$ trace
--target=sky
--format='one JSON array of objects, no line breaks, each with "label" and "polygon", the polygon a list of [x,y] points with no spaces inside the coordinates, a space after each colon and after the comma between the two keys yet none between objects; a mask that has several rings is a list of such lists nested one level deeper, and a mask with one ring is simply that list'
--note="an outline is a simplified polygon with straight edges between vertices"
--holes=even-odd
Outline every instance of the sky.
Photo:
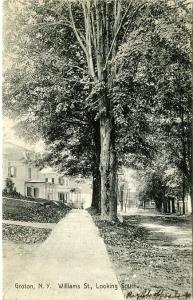
[{"label": "sky", "polygon": [[44,145],[43,140],[39,141],[35,144],[32,144],[28,143],[17,136],[15,132],[14,127],[16,124],[16,122],[6,117],[4,117],[2,121],[3,133],[3,142],[9,142],[14,144],[20,146],[24,147],[30,150],[33,150],[37,152],[43,152],[44,150]]}]

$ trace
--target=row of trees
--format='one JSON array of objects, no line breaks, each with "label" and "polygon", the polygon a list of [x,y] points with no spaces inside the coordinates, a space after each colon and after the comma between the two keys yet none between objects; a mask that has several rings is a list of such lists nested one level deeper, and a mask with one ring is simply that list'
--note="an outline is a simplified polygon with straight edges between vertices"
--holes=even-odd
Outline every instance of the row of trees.
[{"label": "row of trees", "polygon": [[5,11],[5,57],[4,112],[13,117],[19,117],[18,131],[29,140],[43,138],[48,148],[48,152],[45,161],[58,167],[60,171],[73,175],[78,174],[85,176],[93,175],[93,199],[92,206],[101,212],[101,217],[112,220],[117,218],[117,198],[116,193],[117,171],[122,164],[140,169],[150,166],[153,159],[169,149],[171,163],[181,171],[184,177],[184,194],[189,189],[190,157],[190,150],[191,64],[189,55],[190,23],[190,10],[187,1],[156,1],[100,0],[64,1],[54,0],[25,3],[18,0],[8,1],[4,0]]}]

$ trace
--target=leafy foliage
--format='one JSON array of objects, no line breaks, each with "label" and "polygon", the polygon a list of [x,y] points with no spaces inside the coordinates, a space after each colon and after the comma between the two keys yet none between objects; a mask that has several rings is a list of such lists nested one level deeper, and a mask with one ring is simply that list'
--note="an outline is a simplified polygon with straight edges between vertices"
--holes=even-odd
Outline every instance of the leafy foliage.
[{"label": "leafy foliage", "polygon": [[[190,178],[191,90],[191,62],[190,57],[191,15],[190,4],[185,1],[159,1],[155,0],[148,2],[133,1],[130,6],[122,21],[120,29],[117,33],[116,45],[104,56],[106,60],[105,67],[109,76],[107,95],[111,105],[114,124],[115,149],[118,157],[118,164],[141,169],[152,168],[152,160],[156,165],[157,157],[163,162],[166,152],[168,156],[164,166],[166,171],[168,166],[177,170],[177,177],[181,176],[186,183],[186,192],[190,187]],[[4,1],[5,11],[5,23],[14,24],[12,31],[6,24],[5,49],[6,54],[5,73],[4,96],[4,111],[11,116],[20,118],[18,128],[22,136],[35,140],[41,137],[45,140],[48,150],[44,163],[57,165],[60,170],[69,174],[77,174],[90,175],[96,161],[94,139],[94,130],[101,115],[106,113],[100,106],[101,91],[105,90],[105,82],[93,79],[85,57],[84,48],[80,46],[72,29],[74,23],[69,21],[69,1],[37,1],[19,5],[16,0]],[[80,1],[70,2],[70,6],[81,38],[85,32],[85,24]],[[109,17],[109,41],[113,39],[113,25],[116,20],[113,13],[114,1],[108,1]],[[97,57],[93,56],[94,72],[97,73]],[[129,1],[121,1],[122,14]],[[93,25],[93,35],[97,26]],[[94,38],[92,45],[94,51]]]}]

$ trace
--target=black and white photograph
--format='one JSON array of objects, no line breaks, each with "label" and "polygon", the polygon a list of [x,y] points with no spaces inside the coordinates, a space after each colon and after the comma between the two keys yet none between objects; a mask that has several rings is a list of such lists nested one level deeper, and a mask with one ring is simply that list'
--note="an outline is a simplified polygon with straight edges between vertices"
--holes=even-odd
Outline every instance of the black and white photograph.
[{"label": "black and white photograph", "polygon": [[2,154],[2,300],[192,300],[192,216],[193,194],[193,140],[192,119],[193,97],[193,37],[193,18],[192,1],[186,0],[2,0]]}]

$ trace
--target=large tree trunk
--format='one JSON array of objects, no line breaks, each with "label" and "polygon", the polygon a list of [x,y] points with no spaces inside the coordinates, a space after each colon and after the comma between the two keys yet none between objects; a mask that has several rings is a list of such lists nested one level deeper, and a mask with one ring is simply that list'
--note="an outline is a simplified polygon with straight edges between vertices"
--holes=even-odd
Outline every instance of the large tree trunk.
[{"label": "large tree trunk", "polygon": [[91,207],[94,209],[99,213],[101,210],[101,181],[100,172],[98,166],[93,171],[93,185],[92,198],[92,202]]},{"label": "large tree trunk", "polygon": [[110,141],[111,129],[110,120],[106,118],[102,117],[100,123],[100,128],[101,148],[100,162],[101,182],[101,215],[103,219],[108,219],[109,213],[110,192],[110,183],[109,179],[110,171]]},{"label": "large tree trunk", "polygon": [[185,126],[184,119],[184,112],[182,108],[181,113],[181,131],[182,149],[182,173],[183,171],[182,178],[182,194],[183,210],[183,214],[187,213],[186,212],[185,209],[185,200],[187,192],[188,182],[188,180],[187,180],[189,176],[188,171],[187,161],[186,140]]},{"label": "large tree trunk", "polygon": [[113,133],[113,127],[111,118],[107,115],[109,114],[105,114],[101,117],[100,124],[101,150],[100,161],[101,183],[101,215],[103,219],[115,220],[117,217],[117,197],[116,184],[117,162]]},{"label": "large tree trunk", "polygon": [[[191,215],[193,212],[193,140],[192,143],[192,160],[191,165],[192,163],[191,167],[190,184],[190,191],[191,205]],[[192,134],[192,140],[193,138],[193,133]],[[193,132],[193,130],[191,131]]]},{"label": "large tree trunk", "polygon": [[109,214],[110,220],[116,220],[117,218],[117,160],[116,153],[114,147],[113,147],[111,152],[111,156],[110,160],[111,164],[110,169],[111,167],[110,180],[110,210]]},{"label": "large tree trunk", "polygon": [[182,197],[183,211],[182,209],[184,215],[185,213],[185,204],[186,190],[186,179],[184,173],[183,175],[182,182],[183,180],[182,185]]},{"label": "large tree trunk", "polygon": [[111,164],[110,183],[111,188],[110,191],[111,194],[110,199],[110,210],[109,217],[110,215],[110,220],[116,220],[117,218],[117,197],[118,191],[117,193],[118,188],[117,175],[117,171],[118,165],[116,152],[115,145],[115,126],[114,121],[112,125],[111,138],[111,151],[110,156],[111,154],[110,160]]},{"label": "large tree trunk", "polygon": [[[191,205],[191,210],[193,214],[193,118],[192,118],[191,135],[191,152],[190,167],[190,171],[191,169],[190,174],[191,172],[190,177],[191,175],[190,182],[190,189]],[[191,113],[193,113],[193,94],[192,97]],[[192,35],[193,33],[193,21],[192,23]],[[193,63],[192,65],[192,77],[193,75]],[[192,52],[192,62],[193,60],[193,50]],[[193,91],[193,84],[192,86],[192,93]]]},{"label": "large tree trunk", "polygon": [[[193,119],[192,121],[192,131],[191,146],[191,150],[190,148],[191,152],[190,165],[190,178],[189,183],[190,181],[189,187],[190,185],[189,193],[190,191],[191,205],[191,215],[193,212]],[[193,101],[192,102],[192,110],[193,108]],[[193,97],[191,98],[193,99]]]},{"label": "large tree trunk", "polygon": [[100,164],[100,154],[101,150],[100,143],[100,126],[99,122],[95,122],[94,124],[93,131],[93,136],[94,150],[93,169],[93,183],[92,202],[91,207],[95,209],[96,209],[97,213],[101,211],[101,183]]}]

